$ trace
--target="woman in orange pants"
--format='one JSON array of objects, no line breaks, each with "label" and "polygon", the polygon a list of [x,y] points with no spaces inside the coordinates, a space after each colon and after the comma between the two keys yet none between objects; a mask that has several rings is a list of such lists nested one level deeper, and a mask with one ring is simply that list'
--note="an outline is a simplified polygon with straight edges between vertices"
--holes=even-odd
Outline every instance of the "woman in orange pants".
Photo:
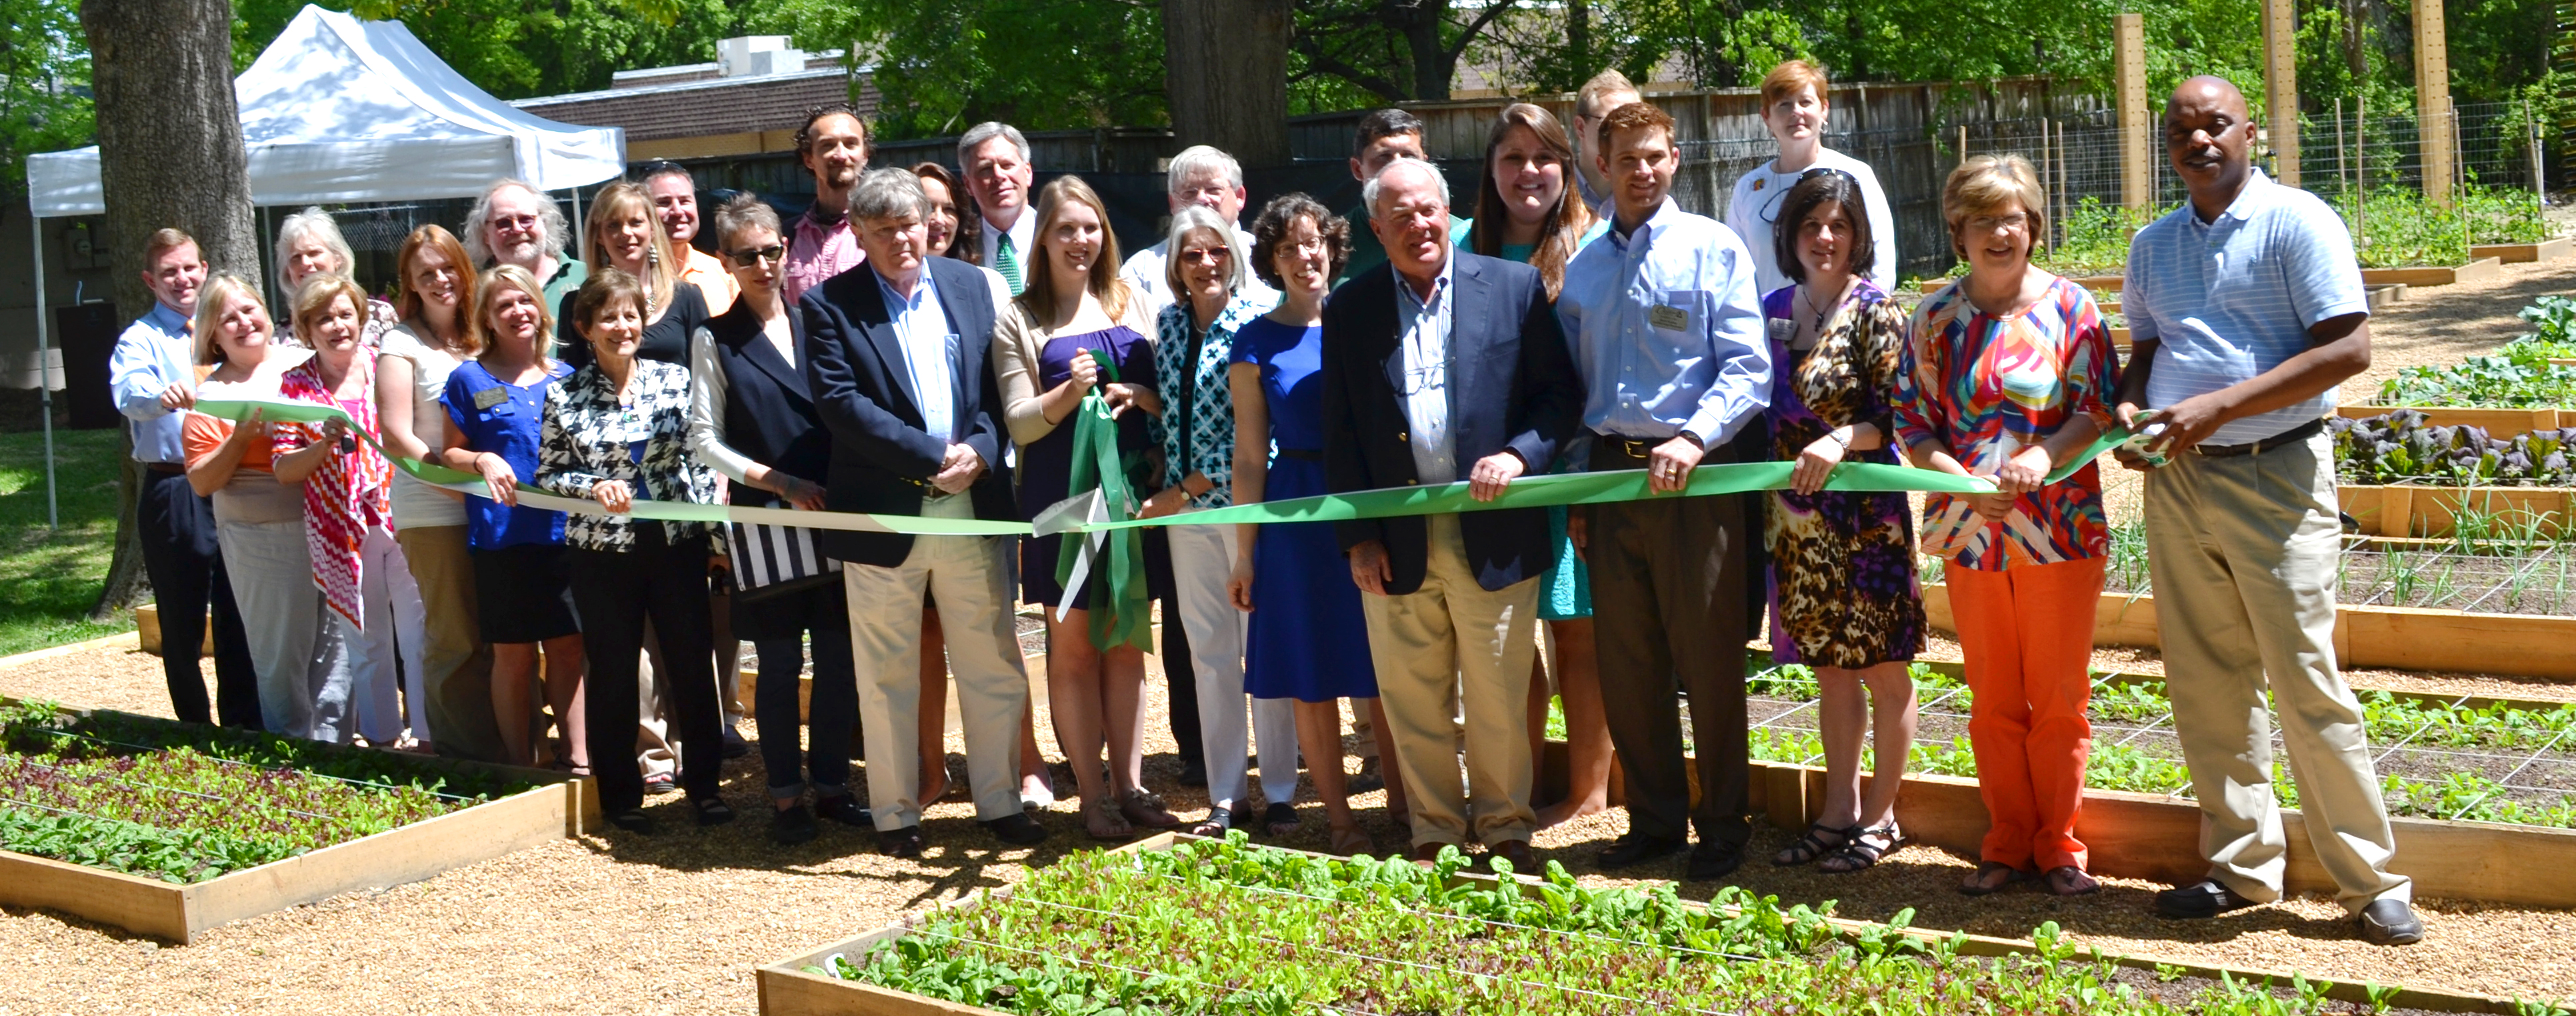
[{"label": "woman in orange pants", "polygon": [[1978,869],[1961,884],[1962,893],[1980,896],[2038,876],[2060,896],[2094,892],[2100,887],[2085,871],[2086,849],[2074,834],[2091,734],[2086,715],[2093,608],[2102,585],[2108,538],[2097,468],[2089,464],[2057,484],[2044,482],[2050,472],[2091,446],[2109,416],[2104,398],[2117,390],[2117,364],[2096,303],[2083,287],[2030,265],[2033,238],[2046,202],[2031,164],[2017,156],[1978,156],[1954,170],[1943,190],[1943,213],[1970,273],[1917,305],[1901,367],[1895,425],[1912,461],[1920,467],[1993,479],[2000,494],[1927,496],[1921,549],[1942,558],[1973,698],[1969,728],[1984,802],[1992,818]]}]

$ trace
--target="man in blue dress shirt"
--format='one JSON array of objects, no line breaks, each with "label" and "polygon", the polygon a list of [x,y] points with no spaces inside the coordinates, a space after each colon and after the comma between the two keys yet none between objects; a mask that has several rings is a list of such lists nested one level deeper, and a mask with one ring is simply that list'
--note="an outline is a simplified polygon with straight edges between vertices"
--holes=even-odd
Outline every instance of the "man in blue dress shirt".
[{"label": "man in blue dress shirt", "polygon": [[[1735,233],[1713,219],[1684,212],[1668,197],[1680,159],[1670,116],[1651,104],[1633,103],[1609,111],[1590,147],[1612,189],[1613,227],[1569,262],[1557,309],[1587,396],[1582,423],[1594,433],[1590,469],[1647,469],[1650,490],[1663,495],[1683,490],[1698,463],[1734,461],[1728,445],[1767,409],[1772,370],[1749,253]],[[1630,831],[1599,857],[1605,870],[1630,867],[1680,850],[1692,824],[1700,836],[1687,870],[1693,880],[1720,878],[1738,867],[1747,837],[1748,743],[1744,682],[1747,634],[1747,530],[1741,496],[1653,497],[1576,510],[1568,528],[1591,570],[1601,676],[1613,745],[1626,774]],[[1678,692],[1689,694],[1701,799],[1693,809],[1679,721]]]},{"label": "man in blue dress shirt", "polygon": [[[164,228],[148,238],[143,278],[156,303],[122,333],[109,362],[112,397],[129,422],[132,453],[144,469],[136,518],[146,570],[154,592],[162,640],[163,667],[176,718],[259,730],[262,725],[256,681],[239,617],[221,561],[210,500],[196,494],[186,481],[181,426],[194,401],[196,356],[190,321],[209,270],[196,241],[182,230]],[[218,690],[212,712],[198,662],[211,600]]]}]

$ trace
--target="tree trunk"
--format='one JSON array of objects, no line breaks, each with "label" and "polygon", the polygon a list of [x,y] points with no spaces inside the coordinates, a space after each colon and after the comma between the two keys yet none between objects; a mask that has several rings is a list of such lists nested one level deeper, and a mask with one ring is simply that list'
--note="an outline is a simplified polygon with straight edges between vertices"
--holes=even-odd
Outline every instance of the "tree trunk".
[{"label": "tree trunk", "polygon": [[[82,0],[81,16],[90,49],[104,201],[113,254],[116,305],[137,316],[154,302],[141,277],[145,245],[154,230],[174,226],[193,234],[215,269],[258,278],[260,266],[231,61],[232,6],[223,0]],[[145,587],[135,513],[141,475],[128,454],[120,485],[122,495],[117,540],[107,582],[91,616],[102,620],[138,600]]]},{"label": "tree trunk", "polygon": [[1213,144],[1249,167],[1285,166],[1292,160],[1287,129],[1287,56],[1292,27],[1291,0],[1162,0],[1167,74],[1166,92],[1177,142],[1183,145]]},{"label": "tree trunk", "polygon": [[1568,76],[1579,83],[1598,71],[1592,47],[1589,0],[1568,0],[1565,6],[1565,49],[1574,72]]},{"label": "tree trunk", "polygon": [[1388,16],[1404,39],[1412,62],[1413,78],[1413,98],[1418,101],[1440,101],[1449,99],[1456,59],[1443,44],[1441,30],[1449,5],[1448,0],[1390,0],[1387,6]]}]

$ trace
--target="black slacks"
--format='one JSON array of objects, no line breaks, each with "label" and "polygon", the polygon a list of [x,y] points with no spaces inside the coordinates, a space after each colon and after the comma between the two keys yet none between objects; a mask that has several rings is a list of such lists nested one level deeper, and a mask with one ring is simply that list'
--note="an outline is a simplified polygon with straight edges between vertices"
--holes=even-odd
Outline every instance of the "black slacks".
[{"label": "black slacks", "polygon": [[581,623],[589,665],[585,695],[586,735],[603,810],[610,814],[641,806],[644,779],[636,766],[639,662],[648,617],[660,643],[683,788],[694,801],[717,798],[723,758],[721,704],[714,671],[707,566],[708,542],[703,535],[672,544],[665,540],[661,522],[633,520],[634,546],[625,552],[572,549],[572,594]]},{"label": "black slacks", "polygon": [[[1747,710],[1744,689],[1748,624],[1745,544],[1760,538],[1746,532],[1742,495],[1658,498],[1591,506],[1586,560],[1590,570],[1601,681],[1613,746],[1623,767],[1632,834],[1678,840],[1694,824],[1702,841],[1741,845],[1749,838]],[[1679,693],[1688,694],[1701,799],[1693,809],[1679,721]],[[1594,471],[1642,467],[1606,441],[1597,446],[1591,465]]]},{"label": "black slacks", "polygon": [[[818,798],[848,794],[853,735],[857,722],[857,697],[846,591],[836,572],[831,583],[795,592],[750,598],[737,593],[731,600],[736,633],[749,633],[758,653],[758,683],[752,708],[769,791],[773,797],[797,797],[809,779]],[[799,719],[800,671],[806,655],[805,633],[811,636],[812,680],[807,719]],[[811,743],[800,752],[800,726]]]},{"label": "black slacks", "polygon": [[[237,607],[222,563],[210,499],[197,495],[183,474],[145,467],[137,517],[146,572],[154,592],[163,643],[162,663],[175,715],[181,721],[221,724],[251,730],[263,729],[256,674]],[[217,689],[211,709],[199,661],[210,606],[214,625],[214,654]]]}]

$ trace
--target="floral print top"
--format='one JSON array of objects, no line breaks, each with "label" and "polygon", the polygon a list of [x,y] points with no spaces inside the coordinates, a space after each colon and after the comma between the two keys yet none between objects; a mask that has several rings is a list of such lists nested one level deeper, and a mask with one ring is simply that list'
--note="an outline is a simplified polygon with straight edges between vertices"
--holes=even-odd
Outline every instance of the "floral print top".
[{"label": "floral print top", "polygon": [[[1928,441],[1943,441],[1972,473],[1990,476],[2015,454],[2046,439],[2080,413],[2106,429],[2113,424],[2107,400],[2117,392],[2118,364],[2097,304],[2087,289],[2057,277],[2039,301],[2006,319],[1983,314],[1968,300],[1962,279],[1924,298],[1914,311],[1900,367],[1896,420],[1899,437],[1909,449]],[[1926,496],[1920,550],[1970,568],[1987,571],[2102,556],[2109,547],[2098,465],[2089,465],[2064,481],[2018,497],[2005,520],[1990,523],[1978,517],[1966,498],[1934,492]]]},{"label": "floral print top", "polygon": [[1277,306],[1276,294],[1249,294],[1232,299],[1202,336],[1193,336],[1190,304],[1185,293],[1180,301],[1162,309],[1158,322],[1159,337],[1154,347],[1157,386],[1165,404],[1165,416],[1153,422],[1152,431],[1164,451],[1165,486],[1176,486],[1191,472],[1203,473],[1214,485],[1207,492],[1188,498],[1187,509],[1230,507],[1231,470],[1236,430],[1228,376],[1235,333],[1245,324]]}]

